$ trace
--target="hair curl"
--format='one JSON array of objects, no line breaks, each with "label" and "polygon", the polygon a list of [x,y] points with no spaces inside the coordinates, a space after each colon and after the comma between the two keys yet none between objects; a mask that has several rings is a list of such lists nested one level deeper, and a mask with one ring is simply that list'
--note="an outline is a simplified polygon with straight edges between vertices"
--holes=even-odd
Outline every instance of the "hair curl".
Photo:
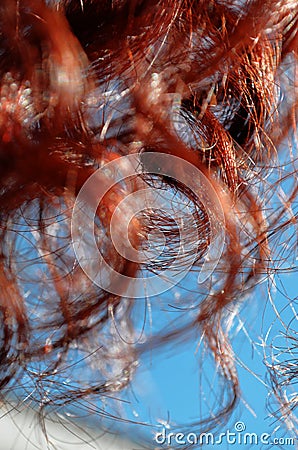
[{"label": "hair curl", "polygon": [[[298,14],[296,0],[207,1],[203,0],[21,0],[2,0],[0,7],[0,172],[1,230],[0,249],[1,321],[0,386],[4,397],[20,382],[25,389],[29,379],[36,387],[27,394],[41,406],[66,404],[84,399],[102,397],[125,387],[131,380],[141,352],[188,337],[190,329],[198,329],[215,361],[227,392],[226,403],[203,422],[207,428],[214,426],[232,411],[240,392],[235,361],[229,338],[230,321],[239,301],[263,276],[276,271],[271,246],[279,235],[296,226],[296,216],[292,209],[297,193],[297,183],[279,206],[273,206],[281,177],[272,184],[268,176],[277,165],[279,152],[288,137],[295,139],[297,106],[297,81],[295,77],[298,36],[297,30]],[[192,164],[206,176],[216,191],[224,212],[226,240],[223,255],[205,290],[193,291],[197,307],[188,320],[152,334],[143,344],[137,342],[139,324],[134,312],[139,307],[134,299],[112,294],[92,283],[79,265],[72,248],[71,215],[75,200],[85,182],[103,164],[129,154],[150,152],[176,156]],[[109,226],[114,209],[112,195],[116,204],[138,188],[126,180],[104,197],[95,221],[95,232],[98,244],[110,265],[128,277],[137,277],[140,271],[157,273],[170,262],[178,239],[176,222],[156,210],[141,215],[130,227],[130,241],[139,249],[156,228],[167,236],[167,253],[161,261],[144,266],[119,255],[111,242]],[[170,192],[174,190],[179,198],[187,199],[196,219],[198,231],[198,249],[193,271],[199,270],[210,242],[210,220],[200,201],[187,187],[165,176],[143,176],[143,184]],[[284,384],[297,378],[297,368],[290,362],[269,367],[283,414],[290,418],[298,400],[285,401],[281,391]],[[295,180],[294,158],[288,146],[289,168],[286,178]],[[81,364],[97,375],[87,382]],[[72,370],[73,382],[66,387],[61,380]],[[48,389],[54,381],[58,387],[50,396]]]}]

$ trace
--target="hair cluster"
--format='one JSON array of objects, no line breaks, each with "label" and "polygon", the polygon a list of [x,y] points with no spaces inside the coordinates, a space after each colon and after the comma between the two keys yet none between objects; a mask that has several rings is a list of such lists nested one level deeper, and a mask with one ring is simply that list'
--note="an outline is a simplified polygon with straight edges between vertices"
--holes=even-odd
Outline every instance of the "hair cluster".
[{"label": "hair cluster", "polygon": [[[262,277],[272,274],[290,257],[291,251],[282,254],[278,239],[296,227],[295,149],[297,109],[297,5],[295,0],[113,0],[1,0],[0,11],[0,300],[0,386],[4,396],[21,385],[28,396],[43,408],[48,405],[62,405],[84,399],[95,399],[124,388],[130,382],[142,351],[183,339],[191,329],[197,329],[216,364],[227,393],[225,405],[219,405],[205,424],[211,426],[230,412],[241,394],[229,331],[236,309]],[[122,156],[155,152],[180,158],[193,165],[209,180],[219,199],[225,218],[225,245],[218,265],[203,287],[194,288],[191,295],[197,304],[187,323],[176,321],[170,329],[152,331],[143,344],[137,342],[140,324],[136,316],[138,301],[125,295],[116,295],[94,284],[81,268],[72,247],[71,218],[76,197],[87,180],[101,166]],[[155,235],[155,246],[159,243],[159,232],[165,237],[165,254],[146,265],[128,259],[116,251],[108,229],[116,205],[138,189],[138,185],[157,188],[187,204],[195,219],[198,243],[192,273],[199,271],[211,240],[210,219],[202,202],[186,185],[166,176],[144,174],[140,181],[125,180],[115,185],[103,198],[95,216],[94,231],[98,247],[112,268],[131,279],[142,273],[157,273],[169,265],[174,257],[179,240],[176,221],[154,208],[139,214],[129,227],[129,238],[135,249],[146,245],[148,235]],[[298,399],[284,401],[283,385],[297,381],[297,368],[291,361],[269,367],[283,414],[290,419]],[[287,195],[279,196],[283,182],[288,183]],[[73,381],[68,385],[62,383],[71,372]],[[294,337],[289,355],[298,346]],[[298,242],[292,233],[290,239],[294,247]],[[106,177],[117,178],[113,172]]]}]

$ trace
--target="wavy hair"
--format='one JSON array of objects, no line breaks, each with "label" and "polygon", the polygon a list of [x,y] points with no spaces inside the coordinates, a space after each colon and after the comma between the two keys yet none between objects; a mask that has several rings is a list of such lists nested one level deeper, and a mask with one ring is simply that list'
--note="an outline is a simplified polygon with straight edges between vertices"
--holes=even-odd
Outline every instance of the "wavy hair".
[{"label": "wavy hair", "polygon": [[[295,163],[297,104],[297,3],[292,0],[212,0],[82,0],[2,0],[0,7],[0,205],[1,353],[0,386],[3,398],[19,385],[32,386],[27,393],[42,409],[49,405],[61,405],[103,397],[124,388],[132,380],[141,352],[188,339],[190,330],[198,330],[215,363],[226,393],[226,399],[203,423],[207,430],[230,414],[240,394],[237,371],[229,334],[236,307],[258,282],[278,269],[273,250],[285,261],[293,253],[281,254],[278,238],[291,229],[290,243],[297,245],[294,232],[297,218],[294,208],[297,191]],[[217,195],[224,215],[225,241],[220,261],[203,287],[194,287],[181,303],[185,306],[190,297],[197,300],[186,323],[177,321],[164,329],[154,327],[142,343],[137,341],[140,321],[136,316],[139,302],[123,288],[121,295],[93,283],[82,268],[73,250],[71,219],[76,198],[87,180],[103,165],[127,155],[153,153],[178,157],[191,164],[206,177]],[[94,224],[97,245],[111,268],[133,280],[143,273],[158,274],[172,262],[179,245],[177,222],[161,211],[149,208],[130,223],[128,238],[136,250],[145,245],[149,235],[153,235],[153,245],[158,246],[160,232],[165,238],[165,251],[158,260],[143,264],[120,254],[113,244],[109,228],[115,208],[127,197],[145,186],[157,189],[187,204],[195,221],[197,232],[197,249],[191,272],[195,274],[201,268],[212,239],[210,218],[202,201],[184,184],[169,176],[140,174],[141,181],[123,180],[117,184],[115,172],[110,171],[105,178],[116,181],[97,209]],[[297,400],[285,399],[282,386],[297,379],[296,362],[268,365],[282,413],[292,424]],[[288,195],[277,201],[279,187],[285,180],[290,184]],[[87,382],[81,365],[97,375]],[[73,382],[66,386],[62,380],[71,373]],[[280,154],[287,170],[281,175]],[[297,337],[291,341],[297,350]],[[122,233],[120,214],[118,233]],[[54,382],[57,391],[49,391]]]}]

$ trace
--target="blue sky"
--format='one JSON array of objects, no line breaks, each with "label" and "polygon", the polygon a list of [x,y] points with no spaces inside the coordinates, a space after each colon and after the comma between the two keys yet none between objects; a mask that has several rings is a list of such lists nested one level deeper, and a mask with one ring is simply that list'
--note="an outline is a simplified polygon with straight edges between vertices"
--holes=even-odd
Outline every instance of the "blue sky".
[{"label": "blue sky", "polygon": [[[264,361],[265,353],[270,364],[271,344],[282,347],[288,345],[283,335],[287,326],[291,326],[293,332],[298,332],[297,321],[297,255],[293,254],[297,241],[293,227],[271,242],[276,256],[284,257],[284,261],[276,262],[277,267],[286,269],[284,272],[264,281],[245,298],[239,298],[242,303],[231,331],[233,346],[236,357],[242,395],[238,405],[228,423],[214,432],[215,438],[221,432],[229,430],[233,431],[236,423],[243,422],[247,432],[257,434],[268,433],[271,437],[284,438],[291,435],[269,414],[267,407],[268,401],[274,409],[274,402],[270,392],[270,382]],[[133,421],[139,421],[145,425],[122,425],[113,421],[107,421],[105,426],[119,429],[141,445],[151,448],[158,447],[154,441],[154,433],[159,432],[165,426],[169,426],[168,431],[180,431],[179,426],[189,424],[188,431],[198,433],[205,430],[191,428],[191,424],[213,412],[219,391],[214,373],[214,367],[211,359],[204,358],[198,346],[201,334],[193,332],[186,341],[179,344],[175,342],[161,349],[154,348],[141,357],[138,369],[128,389],[123,392],[116,392],[114,401],[111,394],[107,401],[107,410],[115,411],[116,416],[121,415]],[[146,304],[141,300],[137,300],[136,319],[140,330],[145,319],[144,312],[147,311],[145,332],[149,338],[151,325],[155,330],[163,330],[166,324],[186,321],[189,316],[196,316],[200,295],[196,296],[198,290],[197,277],[190,273],[181,283],[184,289],[183,294],[179,286],[170,292],[163,294],[162,299],[153,298]],[[88,419],[89,424],[99,428],[103,422],[95,415],[92,420]],[[26,241],[28,255],[33,259],[34,243]],[[236,447],[223,442],[213,447],[223,449]],[[292,170],[292,165],[284,168],[284,175]],[[32,285],[36,284],[35,271],[32,277]],[[170,306],[174,304],[176,307],[185,308],[185,312]],[[290,184],[286,181],[284,188],[288,191]],[[19,244],[24,247],[24,236]],[[294,448],[290,444],[281,448]],[[254,446],[265,449],[269,446]],[[252,448],[242,444],[241,448]],[[128,403],[120,403],[120,398]]]},{"label": "blue sky", "polygon": [[[195,422],[203,411],[207,411],[210,392],[209,381],[212,385],[212,364],[207,361],[203,371],[207,373],[206,379],[200,382],[200,369],[196,340],[162,351],[153,351],[143,359],[136,378],[133,382],[131,392],[128,396],[131,403],[126,409],[131,418],[155,425],[155,430],[169,422],[176,425],[175,432],[179,431],[179,424]],[[281,346],[286,344],[281,334],[284,330],[268,298],[267,289],[267,282],[263,282],[244,303],[239,314],[235,321],[235,336],[233,340],[235,354],[238,359],[238,367],[242,396],[228,423],[214,433],[215,438],[221,432],[229,430],[235,432],[234,425],[240,421],[245,425],[245,432],[258,434],[259,440],[262,434],[268,433],[270,442],[275,438],[279,439],[285,449],[294,447],[289,443],[284,444],[286,438],[291,436],[268,412],[268,401],[274,409],[274,400],[270,393],[270,382],[264,362],[264,351],[270,356],[269,344],[273,341],[277,344],[279,338]],[[285,323],[291,322],[292,329],[297,331],[297,318],[293,317],[293,309],[281,291],[285,289],[288,295],[295,297],[297,274],[293,273],[275,278],[276,288],[272,288],[275,306],[280,312]],[[154,448],[153,431],[152,427],[126,426],[126,433],[132,438],[137,437],[138,442],[148,446],[148,448]],[[269,448],[269,445],[229,445],[223,442],[213,446],[208,444],[208,448],[244,448]],[[202,431],[189,426],[189,431],[198,433]],[[267,347],[261,344],[267,339]],[[291,304],[295,308],[295,300]],[[169,427],[168,432],[173,428]]]},{"label": "blue sky", "polygon": [[[298,332],[297,319],[297,253],[297,236],[293,225],[281,234],[272,237],[271,242],[275,267],[281,271],[264,280],[245,297],[240,295],[240,306],[231,331],[232,344],[234,349],[242,394],[238,404],[228,422],[214,431],[215,440],[223,432],[236,432],[236,436],[243,435],[234,428],[240,424],[245,428],[242,433],[255,433],[259,438],[267,433],[269,441],[278,440],[273,447],[288,449],[294,448],[291,442],[285,442],[292,435],[270,414],[278,408],[271,391],[271,384],[266,364],[271,364],[273,355],[282,361],[285,357],[279,354],[279,348],[289,346],[284,334],[289,325],[292,333]],[[186,431],[182,425],[189,425],[187,432],[201,433],[205,429],[193,428],[191,424],[213,413],[218,402],[220,390],[218,386],[212,359],[204,357],[198,346],[201,334],[193,332],[183,343],[174,342],[161,349],[153,348],[140,358],[139,366],[129,388],[124,392],[115,394],[116,401],[108,400],[108,408],[132,421],[139,421],[145,425],[116,424],[108,421],[106,426],[119,429],[140,444],[135,448],[159,448],[154,439],[154,435],[166,426],[168,432]],[[179,325],[191,315],[196,316],[198,302],[196,276],[190,273],[181,283],[181,287],[165,294],[160,298],[153,298],[146,304],[139,300],[136,316],[140,325],[145,320],[144,311],[147,310],[147,314],[145,331],[149,337],[151,326],[155,332],[159,329],[163,330],[167,324]],[[235,448],[248,449],[253,448],[260,449],[273,448],[267,442],[254,445],[246,444],[229,444],[223,438],[221,443],[206,446],[206,448],[222,449]],[[291,181],[286,180],[277,191],[268,193],[272,205],[279,204],[284,195],[281,188],[288,192],[292,187]],[[294,166],[290,164],[271,174],[273,180],[292,172]],[[186,312],[170,307],[174,304],[177,307],[185,308]],[[280,220],[287,220],[286,213]],[[121,404],[118,399],[123,399],[126,403]],[[291,386],[287,393],[291,396]]]}]

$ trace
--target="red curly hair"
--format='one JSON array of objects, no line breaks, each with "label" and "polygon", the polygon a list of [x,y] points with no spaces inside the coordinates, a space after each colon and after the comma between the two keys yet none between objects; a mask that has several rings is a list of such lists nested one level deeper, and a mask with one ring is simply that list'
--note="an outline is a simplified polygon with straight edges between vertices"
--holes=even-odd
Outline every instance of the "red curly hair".
[{"label": "red curly hair", "polygon": [[[185,339],[190,329],[198,328],[218,367],[218,375],[223,378],[229,394],[225,405],[220,405],[205,424],[207,429],[232,411],[240,392],[236,367],[229,338],[227,322],[238,302],[263,276],[275,269],[270,243],[273,237],[296,224],[296,214],[289,215],[297,193],[297,182],[275,213],[270,213],[265,194],[278,187],[278,181],[269,185],[268,176],[287,137],[295,136],[297,112],[297,81],[295,77],[298,37],[297,28],[298,16],[297,3],[292,0],[228,0],[115,0],[2,0],[0,7],[0,110],[1,298],[1,353],[0,386],[4,396],[29,377],[38,388],[32,396],[42,408],[49,404],[63,404],[102,396],[125,387],[133,375],[139,355],[147,349]],[[221,258],[204,288],[192,292],[198,300],[195,314],[188,322],[157,333],[144,344],[133,345],[120,338],[111,325],[116,320],[132,339],[138,326],[134,317],[137,299],[127,297],[125,287],[121,296],[93,283],[80,265],[73,248],[71,221],[76,198],[88,179],[102,166],[123,156],[153,153],[178,157],[191,164],[205,176],[216,193],[224,215],[225,241]],[[134,280],[142,272],[161,273],[177,252],[177,222],[156,209],[149,208],[130,223],[128,236],[133,248],[139,249],[146,244],[149,234],[159,232],[166,236],[167,255],[146,265],[119,254],[112,241],[109,227],[115,210],[122,200],[146,186],[168,193],[175,191],[180,202],[188,202],[197,227],[197,250],[191,273],[199,271],[212,240],[210,219],[205,206],[189,187],[170,176],[140,173],[140,181],[123,180],[111,188],[96,211],[94,226],[97,244],[109,265],[119,273]],[[100,372],[100,382],[81,383],[75,371],[76,363],[86,351],[90,353],[84,364],[93,372],[95,356]],[[57,381],[71,371],[74,383],[45,402],[43,395],[52,378]],[[281,402],[283,414],[290,415],[294,405],[283,402],[282,385],[275,365],[276,394]],[[74,346],[83,350],[78,356],[73,350]],[[106,177],[117,180],[112,170]],[[295,180],[294,170],[288,176]],[[289,160],[295,157],[288,151]]]}]

